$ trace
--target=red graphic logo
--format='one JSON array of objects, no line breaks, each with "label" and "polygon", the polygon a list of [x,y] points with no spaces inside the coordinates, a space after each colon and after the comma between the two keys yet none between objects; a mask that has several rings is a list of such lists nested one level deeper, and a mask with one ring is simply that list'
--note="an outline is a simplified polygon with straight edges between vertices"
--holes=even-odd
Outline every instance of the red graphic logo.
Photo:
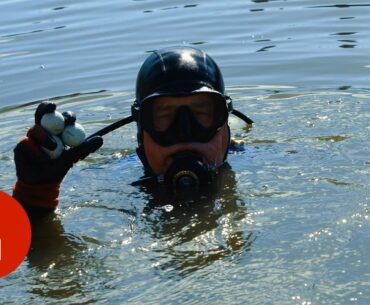
[{"label": "red graphic logo", "polygon": [[22,263],[28,252],[31,240],[31,229],[30,222],[26,213],[23,208],[14,198],[7,194],[0,191],[0,277],[4,277],[13,271]]}]

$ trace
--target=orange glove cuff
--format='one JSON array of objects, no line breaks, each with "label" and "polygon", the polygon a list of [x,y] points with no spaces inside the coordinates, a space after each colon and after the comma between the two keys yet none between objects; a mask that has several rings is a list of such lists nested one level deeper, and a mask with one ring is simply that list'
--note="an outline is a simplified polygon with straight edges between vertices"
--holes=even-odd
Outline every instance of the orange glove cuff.
[{"label": "orange glove cuff", "polygon": [[18,180],[13,187],[13,197],[19,201],[22,205],[29,207],[52,209],[56,208],[59,202],[60,183],[52,184],[30,185]]}]

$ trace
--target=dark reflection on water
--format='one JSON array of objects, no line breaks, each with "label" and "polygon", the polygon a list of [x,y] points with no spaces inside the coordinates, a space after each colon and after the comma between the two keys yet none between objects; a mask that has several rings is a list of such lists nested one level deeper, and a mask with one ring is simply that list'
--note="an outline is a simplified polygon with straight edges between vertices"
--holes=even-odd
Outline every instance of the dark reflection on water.
[{"label": "dark reflection on water", "polygon": [[57,30],[66,28],[66,26],[64,25],[60,26],[50,28],[42,29],[41,29],[29,31],[23,32],[13,34],[9,34],[1,37],[8,38],[20,36],[27,35],[31,34],[40,33],[52,30]]},{"label": "dark reflection on water", "polygon": [[255,42],[268,42],[272,40],[269,39],[259,39],[255,40]]},{"label": "dark reflection on water", "polygon": [[[30,250],[27,256],[29,267],[39,275],[40,279],[33,288],[32,284],[29,288],[31,293],[36,296],[50,298],[54,300],[66,298],[83,294],[83,285],[79,278],[76,270],[80,269],[84,259],[83,253],[87,248],[81,238],[65,232],[63,226],[59,217],[53,213],[48,216],[43,218],[34,220],[32,224],[32,240]],[[65,282],[67,274],[69,279]]]},{"label": "dark reflection on water", "polygon": [[336,4],[334,5],[320,5],[308,7],[306,8],[342,8],[359,7],[366,7],[370,6],[370,4]]},{"label": "dark reflection on water", "polygon": [[[357,44],[357,41],[353,39],[339,39],[338,42],[345,42],[345,43],[338,46],[341,48],[355,48]],[[357,32],[338,32],[330,35],[341,36],[348,36],[357,34]]]},{"label": "dark reflection on water", "polygon": [[[259,3],[264,3],[272,0],[268,0],[252,0],[252,2]],[[272,1],[276,1],[277,0],[273,0]]]},{"label": "dark reflection on water", "polygon": [[[170,6],[161,8],[158,10],[165,11],[172,10],[180,8],[194,8],[198,6],[198,4],[188,4],[190,5],[176,6]],[[155,12],[155,10],[149,9],[145,10],[144,9],[143,13],[151,13]]]},{"label": "dark reflection on water", "polygon": [[343,44],[338,47],[349,49],[347,48],[355,48],[356,45],[352,44]]},{"label": "dark reflection on water", "polygon": [[206,43],[205,41],[199,41],[197,42],[191,42],[188,44],[195,45],[202,45]]},{"label": "dark reflection on water", "polygon": [[171,194],[164,188],[143,188],[148,197],[148,203],[144,210],[145,220],[150,227],[153,237],[166,245],[157,250],[157,255],[161,258],[158,268],[164,271],[168,277],[179,276],[183,277],[223,259],[237,260],[239,256],[244,256],[251,248],[256,237],[254,233],[244,231],[239,224],[248,218],[248,212],[244,202],[236,193],[235,173],[227,165],[220,173],[219,177],[211,186],[206,189],[196,191],[187,189],[186,194]]},{"label": "dark reflection on water", "polygon": [[339,33],[335,33],[331,35],[340,35],[338,36],[351,35],[356,34],[356,32],[337,32]]},{"label": "dark reflection on water", "polygon": [[341,86],[337,88],[339,89],[337,90],[344,90],[342,91],[347,90],[351,88],[351,86]]},{"label": "dark reflection on water", "polygon": [[263,52],[275,47],[277,46],[271,45],[269,46],[267,46],[260,49],[255,52]]},{"label": "dark reflection on water", "polygon": [[174,7],[170,7],[162,8],[162,10],[166,10],[175,9],[179,7],[177,6],[172,6]]}]

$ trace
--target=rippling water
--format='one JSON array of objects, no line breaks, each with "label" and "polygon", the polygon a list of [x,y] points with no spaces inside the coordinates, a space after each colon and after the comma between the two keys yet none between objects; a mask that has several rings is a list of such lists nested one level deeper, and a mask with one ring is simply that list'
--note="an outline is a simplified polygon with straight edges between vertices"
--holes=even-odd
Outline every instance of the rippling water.
[{"label": "rippling water", "polygon": [[142,62],[151,50],[172,45],[195,45],[207,51],[223,69],[228,93],[233,97],[236,107],[255,119],[254,128],[247,129],[235,118],[230,121],[233,134],[247,142],[247,152],[228,156],[232,171],[225,173],[219,190],[194,202],[176,206],[173,200],[132,187],[129,183],[142,175],[140,162],[132,156],[136,143],[135,126],[128,126],[106,136],[102,149],[74,167],[62,185],[60,209],[48,219],[34,226],[32,247],[25,261],[16,272],[0,280],[0,304],[310,304],[370,304],[369,213],[370,140],[369,33],[368,25],[370,4],[360,0],[354,3],[339,1],[202,1],[192,2],[170,1],[48,1],[2,0],[0,7],[0,189],[10,193],[15,176],[12,148],[33,122],[33,113],[39,100],[50,99],[62,110],[73,110],[90,133],[128,114],[133,97],[136,74]]}]

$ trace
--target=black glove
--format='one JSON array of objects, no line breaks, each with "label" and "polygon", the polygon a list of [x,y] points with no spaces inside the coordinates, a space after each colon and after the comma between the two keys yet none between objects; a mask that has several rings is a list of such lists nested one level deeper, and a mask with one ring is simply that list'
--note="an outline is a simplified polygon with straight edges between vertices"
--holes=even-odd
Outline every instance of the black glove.
[{"label": "black glove", "polygon": [[[20,141],[16,146],[14,150],[14,155],[16,167],[16,172],[18,180],[14,188],[13,196],[25,205],[53,208],[58,204],[59,186],[69,169],[78,161],[83,159],[101,147],[103,143],[102,137],[97,136],[84,141],[83,143],[76,147],[64,150],[60,157],[56,159],[52,159],[40,148],[42,146],[50,150],[56,149],[56,141],[42,128],[40,124],[42,116],[46,113],[54,112],[57,106],[53,103],[43,102],[38,107],[35,113],[35,125],[28,131],[27,136]],[[72,119],[66,117],[67,121]],[[73,117],[72,113],[67,114]],[[54,202],[49,204],[48,201]]]}]

